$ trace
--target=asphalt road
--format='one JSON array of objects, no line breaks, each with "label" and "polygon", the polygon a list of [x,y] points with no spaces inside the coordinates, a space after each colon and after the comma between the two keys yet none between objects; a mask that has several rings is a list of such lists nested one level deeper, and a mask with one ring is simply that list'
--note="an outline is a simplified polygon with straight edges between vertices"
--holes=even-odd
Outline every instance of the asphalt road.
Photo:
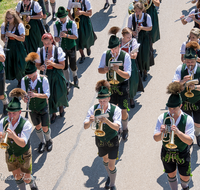
[{"label": "asphalt road", "polygon": [[[94,142],[94,133],[91,129],[83,130],[83,122],[88,109],[97,102],[94,88],[97,81],[106,77],[104,75],[98,74],[97,69],[102,53],[107,49],[109,36],[108,31],[110,27],[115,26],[122,28],[127,25],[128,17],[127,8],[131,0],[126,0],[122,1],[118,0],[116,5],[111,4],[108,10],[104,11],[103,8],[105,1],[101,1],[91,0],[93,14],[91,18],[95,32],[98,38],[92,49],[91,57],[87,57],[83,64],[78,64],[78,73],[80,89],[71,89],[69,96],[69,107],[65,109],[65,114],[64,118],[58,117],[55,124],[51,125],[53,142],[53,149],[51,153],[38,154],[36,150],[39,142],[34,130],[31,135],[31,141],[33,153],[33,174],[36,178],[38,186],[40,190],[84,190],[88,189],[93,190],[104,189],[104,185],[107,175],[101,159],[97,154],[97,149]],[[129,112],[130,119],[129,124],[129,137],[127,142],[120,141],[119,158],[116,165],[118,171],[117,173],[116,186],[118,190],[162,190],[160,189],[169,190],[166,173],[163,173],[163,168],[160,157],[161,142],[156,143],[153,139],[153,133],[158,116],[166,110],[166,104],[168,97],[166,93],[166,87],[172,80],[176,67],[181,64],[180,47],[183,42],[187,40],[187,36],[190,30],[193,26],[193,22],[183,26],[180,21],[176,23],[173,21],[179,18],[181,14],[188,14],[194,4],[186,4],[187,0],[163,0],[159,10],[159,16],[161,39],[153,45],[156,50],[155,64],[148,73],[148,81],[144,82],[145,92],[136,94],[136,107]],[[195,145],[191,148],[192,166],[191,164],[193,177],[189,185],[194,190],[199,190],[200,185],[199,176],[200,170],[199,149],[195,141]],[[17,189],[15,182],[7,169],[4,156],[4,150],[0,150],[1,165],[0,170],[0,189],[12,190]],[[6,92],[8,93],[17,86],[17,81],[6,81]],[[61,5],[67,7],[67,1],[61,0],[57,0],[57,7]],[[179,179],[179,190],[181,188]],[[2,114],[2,109],[0,109],[0,114]],[[52,25],[50,30],[53,32]],[[1,102],[0,107],[2,108]]]}]

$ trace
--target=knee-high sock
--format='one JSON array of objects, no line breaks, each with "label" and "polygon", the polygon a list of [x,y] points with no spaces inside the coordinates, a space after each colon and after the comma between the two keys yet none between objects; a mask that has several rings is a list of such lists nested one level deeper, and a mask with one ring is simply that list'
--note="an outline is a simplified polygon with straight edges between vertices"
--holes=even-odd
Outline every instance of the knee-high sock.
[{"label": "knee-high sock", "polygon": [[49,1],[47,0],[45,3],[46,10],[49,14]]},{"label": "knee-high sock", "polygon": [[46,19],[42,19],[44,27],[46,24],[47,17]]},{"label": "knee-high sock", "polygon": [[7,105],[9,102],[7,96],[6,92],[5,94],[4,92],[4,99],[0,100],[2,101],[3,105]]},{"label": "knee-high sock", "polygon": [[18,186],[20,190],[26,190],[26,185],[22,179],[18,180],[15,180],[17,185]]},{"label": "knee-high sock", "polygon": [[109,3],[108,0],[106,0],[106,3]]},{"label": "knee-high sock", "polygon": [[171,190],[178,190],[178,181],[176,176],[173,178],[169,178],[169,175],[168,178],[169,184],[171,188]]},{"label": "knee-high sock", "polygon": [[72,71],[72,73],[73,77],[77,76],[77,69],[76,71]]},{"label": "knee-high sock", "polygon": [[110,171],[109,178],[110,176],[110,187],[114,186],[115,185],[115,181],[117,172],[116,166],[115,169],[111,171],[112,170],[108,170]]},{"label": "knee-high sock", "polygon": [[50,1],[50,4],[52,8],[52,13],[55,13],[55,10],[56,2],[52,3]]},{"label": "knee-high sock", "polygon": [[69,82],[70,78],[69,80],[70,77],[69,72],[69,67],[67,70],[63,70],[64,75],[67,81],[68,80]]},{"label": "knee-high sock", "polygon": [[194,131],[195,135],[195,136],[199,136],[200,134],[200,128],[195,126],[195,133]]},{"label": "knee-high sock", "polygon": [[105,167],[108,174],[109,177],[110,171],[108,167],[108,161],[107,163],[103,161],[103,163]]},{"label": "knee-high sock", "polygon": [[183,181],[180,177],[181,183],[182,188],[187,188],[190,181],[190,179],[186,182],[187,181]]},{"label": "knee-high sock", "polygon": [[37,130],[35,127],[36,133],[38,137],[41,142],[45,143],[44,133],[42,129],[42,128],[38,130]]},{"label": "knee-high sock", "polygon": [[50,129],[46,132],[44,132],[45,137],[46,141],[49,141],[51,138],[51,129],[49,128]]},{"label": "knee-high sock", "polygon": [[34,177],[31,175],[31,179],[32,179],[30,183],[29,182],[30,188],[36,187],[35,188],[37,187],[35,181]]},{"label": "knee-high sock", "polygon": [[129,114],[126,120],[121,120],[122,126],[122,130],[126,130],[128,127]]}]

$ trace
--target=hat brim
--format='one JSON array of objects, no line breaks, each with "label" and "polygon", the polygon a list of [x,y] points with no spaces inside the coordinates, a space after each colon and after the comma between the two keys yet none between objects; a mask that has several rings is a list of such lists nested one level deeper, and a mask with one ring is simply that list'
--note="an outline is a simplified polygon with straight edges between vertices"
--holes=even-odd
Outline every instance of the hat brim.
[{"label": "hat brim", "polygon": [[59,18],[63,18],[67,16],[68,14],[68,12],[67,12],[63,15],[58,15],[56,12],[55,15],[58,19]]},{"label": "hat brim", "polygon": [[97,96],[96,99],[104,99],[110,97],[110,95],[106,95],[108,96]]},{"label": "hat brim", "polygon": [[173,104],[171,103],[166,103],[166,106],[169,108],[175,108],[180,106],[182,104],[180,103]]},{"label": "hat brim", "polygon": [[111,49],[115,48],[120,45],[120,41],[118,44],[109,45],[108,48]]},{"label": "hat brim", "polygon": [[22,108],[11,109],[7,108],[6,111],[11,112],[16,112],[21,110]]},{"label": "hat brim", "polygon": [[25,75],[33,74],[33,73],[37,71],[37,67],[36,69],[30,71],[28,70],[26,71],[25,69]]}]

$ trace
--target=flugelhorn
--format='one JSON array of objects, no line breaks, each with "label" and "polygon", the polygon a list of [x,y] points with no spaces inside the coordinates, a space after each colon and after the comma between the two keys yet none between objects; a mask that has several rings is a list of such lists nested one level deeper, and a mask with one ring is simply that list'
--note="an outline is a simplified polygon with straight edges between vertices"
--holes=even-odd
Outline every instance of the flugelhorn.
[{"label": "flugelhorn", "polygon": [[[98,118],[107,117],[109,117],[108,113],[105,114],[103,109],[103,105],[101,108],[97,109],[94,110],[95,121],[93,123],[91,127],[94,131],[95,129],[95,135],[99,137],[101,137],[105,136],[105,132],[103,130],[103,122],[99,121]],[[98,110],[99,112],[100,110],[101,114],[95,116],[95,115]],[[98,128],[96,128],[96,125],[98,125]]]},{"label": "flugelhorn", "polygon": [[[167,142],[169,143],[164,146],[169,149],[173,149],[177,148],[177,145],[175,145],[174,140],[174,131],[171,130],[171,126],[174,125],[175,125],[175,121],[173,117],[173,114],[171,118],[170,116],[165,118],[163,122],[163,125],[165,125],[165,132],[162,132],[161,137],[161,138],[163,142]],[[166,125],[165,123],[167,119],[170,119],[172,121],[171,124],[172,125]],[[169,139],[167,140],[165,140],[168,136],[169,133]]]},{"label": "flugelhorn", "polygon": [[8,132],[6,131],[9,127],[10,129],[10,126],[12,122],[13,117],[12,119],[11,117],[11,122],[7,121],[9,122],[5,125],[3,132],[2,137],[0,144],[0,148],[3,149],[8,149],[9,148],[9,144],[7,143],[8,137]]},{"label": "flugelhorn", "polygon": [[195,95],[190,91],[192,90],[188,87],[193,84],[194,84],[194,85],[199,83],[198,79],[193,79],[194,75],[194,70],[195,69],[191,70],[191,65],[188,70],[190,76],[190,80],[185,83],[185,85],[187,92],[186,91],[184,95],[189,98],[191,98]]}]

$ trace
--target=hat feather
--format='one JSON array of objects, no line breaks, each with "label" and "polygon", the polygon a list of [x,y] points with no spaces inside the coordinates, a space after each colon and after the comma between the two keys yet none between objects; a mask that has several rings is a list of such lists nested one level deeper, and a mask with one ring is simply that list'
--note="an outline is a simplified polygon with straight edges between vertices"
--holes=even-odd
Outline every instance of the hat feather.
[{"label": "hat feather", "polygon": [[110,89],[110,83],[108,81],[104,80],[99,80],[101,81],[98,81],[95,88],[96,92],[99,92],[101,88],[101,86],[105,86],[106,88]]},{"label": "hat feather", "polygon": [[37,53],[33,52],[32,52],[30,53],[29,53],[25,59],[26,62],[31,61],[33,62],[37,59],[39,59],[39,55]]},{"label": "hat feather", "polygon": [[108,34],[112,34],[116,35],[120,30],[120,28],[115,26],[113,27],[111,27],[108,33]]},{"label": "hat feather", "polygon": [[179,82],[173,82],[169,84],[167,88],[167,93],[170,94],[180,94],[182,90],[183,92],[184,88]]},{"label": "hat feather", "polygon": [[198,43],[194,41],[191,41],[186,44],[186,48],[190,48],[195,49],[195,50],[200,48],[199,44]]},{"label": "hat feather", "polygon": [[21,97],[21,98],[27,95],[27,93],[23,90],[20,88],[16,88],[14,89],[9,93],[9,97],[17,97],[17,98]]}]

